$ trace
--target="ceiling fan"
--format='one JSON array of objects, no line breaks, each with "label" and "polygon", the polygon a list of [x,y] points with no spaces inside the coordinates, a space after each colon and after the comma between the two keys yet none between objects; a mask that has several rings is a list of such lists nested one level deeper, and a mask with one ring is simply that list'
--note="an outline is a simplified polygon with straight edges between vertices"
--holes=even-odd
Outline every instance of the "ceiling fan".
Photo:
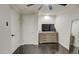
[{"label": "ceiling fan", "polygon": [[[50,10],[54,9],[52,8],[52,4],[48,4],[49,11]],[[28,4],[25,6],[30,7],[35,5],[37,4]],[[44,5],[43,4],[39,6],[41,7],[38,8],[39,11]],[[63,6],[64,6],[64,7],[68,4],[57,4]]]}]

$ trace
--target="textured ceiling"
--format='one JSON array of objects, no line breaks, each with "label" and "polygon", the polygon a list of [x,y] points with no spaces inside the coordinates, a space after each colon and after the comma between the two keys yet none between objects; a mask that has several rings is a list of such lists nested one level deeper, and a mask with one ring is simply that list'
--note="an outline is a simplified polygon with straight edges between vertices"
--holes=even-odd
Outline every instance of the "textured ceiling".
[{"label": "textured ceiling", "polygon": [[[48,5],[47,4],[43,4],[43,6],[40,11],[38,10],[39,8],[42,4],[36,4],[32,6],[28,7],[27,8],[27,4],[13,4],[15,5],[11,5],[20,11],[20,13],[25,14],[27,14],[38,13],[38,12],[44,14],[48,13],[51,14],[55,15],[56,14],[63,11],[64,10],[73,6],[76,6],[74,5],[70,5],[64,6],[66,7],[56,4],[52,4],[52,8],[54,8],[50,11],[48,8]],[[77,4],[77,6],[78,6],[78,5]]]}]

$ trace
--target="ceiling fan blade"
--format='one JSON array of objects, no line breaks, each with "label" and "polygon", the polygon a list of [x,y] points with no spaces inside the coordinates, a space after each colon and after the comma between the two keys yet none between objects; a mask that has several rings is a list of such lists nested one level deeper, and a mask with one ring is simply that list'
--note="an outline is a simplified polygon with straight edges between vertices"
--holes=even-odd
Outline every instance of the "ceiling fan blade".
[{"label": "ceiling fan blade", "polygon": [[39,9],[37,10],[40,10],[43,6],[44,5],[40,5]]},{"label": "ceiling fan blade", "polygon": [[52,5],[47,6],[49,7],[49,10],[52,10],[52,8],[53,10]]},{"label": "ceiling fan blade", "polygon": [[64,6],[68,5],[66,4],[60,4],[58,5]]},{"label": "ceiling fan blade", "polygon": [[29,5],[25,5],[29,7],[30,6],[36,5],[34,4],[27,4]]}]

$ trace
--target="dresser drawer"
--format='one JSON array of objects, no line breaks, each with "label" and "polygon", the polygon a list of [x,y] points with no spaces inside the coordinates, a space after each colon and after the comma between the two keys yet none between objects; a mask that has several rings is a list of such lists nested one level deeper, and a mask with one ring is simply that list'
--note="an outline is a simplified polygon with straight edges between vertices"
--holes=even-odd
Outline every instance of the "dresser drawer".
[{"label": "dresser drawer", "polygon": [[48,43],[46,42],[50,43],[48,42],[54,42],[55,43],[56,42],[57,44],[58,40],[57,37],[58,39],[57,34],[58,33],[42,33],[40,34],[39,35],[39,42],[42,43],[46,43],[44,42]]}]

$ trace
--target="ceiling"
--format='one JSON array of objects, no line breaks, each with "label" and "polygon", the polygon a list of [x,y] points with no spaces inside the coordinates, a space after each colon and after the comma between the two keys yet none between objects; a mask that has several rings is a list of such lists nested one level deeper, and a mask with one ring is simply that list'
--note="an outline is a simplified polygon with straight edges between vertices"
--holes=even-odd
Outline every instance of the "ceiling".
[{"label": "ceiling", "polygon": [[[69,8],[73,6],[76,6],[76,5],[72,5],[71,4],[66,6],[62,6],[57,4],[52,4],[52,7],[53,9],[51,10],[48,9],[47,4],[35,4],[35,5],[29,7],[26,6],[27,4],[15,4],[11,6],[18,10],[19,12],[23,14],[34,14],[34,13],[38,13],[39,12],[40,14],[53,14],[53,15],[56,15],[57,13],[61,12],[69,7]],[[38,10],[40,6],[43,5],[43,6],[40,11]],[[78,5],[77,6],[78,6]]]}]

